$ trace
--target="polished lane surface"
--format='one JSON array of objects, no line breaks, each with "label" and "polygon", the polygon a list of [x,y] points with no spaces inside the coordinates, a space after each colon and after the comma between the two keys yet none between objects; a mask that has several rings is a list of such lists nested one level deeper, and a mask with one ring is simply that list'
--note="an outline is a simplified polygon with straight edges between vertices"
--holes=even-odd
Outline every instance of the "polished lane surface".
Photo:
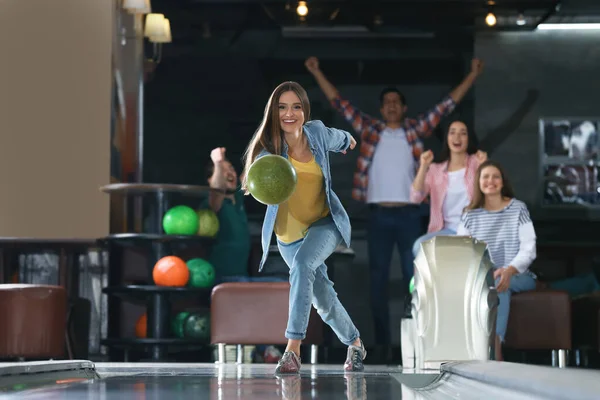
[{"label": "polished lane surface", "polygon": [[[195,398],[217,400],[230,400],[237,399],[254,400],[347,399],[351,400],[408,399],[412,400],[437,399],[540,399],[544,398],[455,376],[443,376],[433,373],[420,373],[402,372],[400,367],[370,366],[362,373],[344,373],[338,365],[304,366],[301,376],[276,377],[273,373],[274,365],[246,364],[241,365],[229,364],[143,364],[99,363],[94,365],[100,379],[78,378],[74,381],[64,380],[55,385],[8,394],[1,398],[12,399],[62,399],[66,400],[83,399],[121,399],[150,400],[159,399],[174,400]],[[431,389],[419,390],[414,388],[427,386]]]}]

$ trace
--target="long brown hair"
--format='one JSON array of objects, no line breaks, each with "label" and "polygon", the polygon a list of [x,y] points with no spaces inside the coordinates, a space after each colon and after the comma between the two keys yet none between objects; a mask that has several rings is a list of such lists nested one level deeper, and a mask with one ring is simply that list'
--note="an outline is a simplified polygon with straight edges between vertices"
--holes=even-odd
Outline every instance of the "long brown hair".
[{"label": "long brown hair", "polygon": [[467,146],[467,154],[471,155],[476,153],[478,149],[477,137],[475,135],[472,131],[463,120],[459,119],[453,119],[447,126],[446,133],[443,137],[443,141],[439,159],[437,162],[444,162],[449,161],[451,157],[451,153],[448,142],[448,138],[450,133],[450,129],[453,124],[458,122],[463,124],[467,130],[468,143]]},{"label": "long brown hair", "polygon": [[271,154],[281,155],[283,151],[283,135],[279,118],[279,100],[283,92],[292,91],[297,95],[301,102],[304,115],[304,123],[310,119],[310,105],[306,91],[299,83],[288,81],[277,86],[271,94],[265,107],[263,119],[251,140],[243,156],[244,168],[242,174],[242,190],[248,195],[247,180],[247,174],[252,164],[263,149],[267,150]]},{"label": "long brown hair", "polygon": [[501,193],[502,197],[513,198],[515,197],[513,189],[502,166],[498,163],[491,160],[487,160],[480,165],[477,170],[474,182],[473,198],[469,205],[465,209],[465,211],[481,208],[483,208],[485,204],[485,197],[480,186],[480,179],[482,171],[487,167],[496,167],[500,173],[502,181],[502,185]]}]

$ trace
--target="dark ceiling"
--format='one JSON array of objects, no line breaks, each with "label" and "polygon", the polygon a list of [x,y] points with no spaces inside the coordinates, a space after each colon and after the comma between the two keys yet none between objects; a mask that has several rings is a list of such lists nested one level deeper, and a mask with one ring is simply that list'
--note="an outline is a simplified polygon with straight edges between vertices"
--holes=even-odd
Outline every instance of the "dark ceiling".
[{"label": "dark ceiling", "polygon": [[[485,29],[484,16],[492,10],[499,19],[497,29],[531,29],[541,18],[559,13],[580,15],[600,6],[600,0],[571,0],[494,0],[353,0],[307,0],[309,13],[303,21],[296,13],[298,1],[284,0],[152,0],[153,12],[164,13],[170,20],[175,37],[183,38],[187,35],[205,35],[228,31],[265,30],[279,30],[285,27],[310,27],[357,26],[366,27],[371,33],[381,33],[415,31],[439,31],[461,29]],[[531,18],[527,27],[522,28],[514,24],[502,24],[504,20],[511,17],[516,18],[520,13]]]},{"label": "dark ceiling", "polygon": [[[368,54],[363,49],[378,48],[382,51],[373,57],[384,57],[403,43],[415,51],[428,46],[444,49],[448,46],[460,50],[462,38],[467,47],[472,46],[473,33],[488,30],[514,31],[534,29],[539,23],[558,18],[580,17],[594,13],[600,16],[600,0],[404,0],[306,0],[310,13],[303,19],[296,14],[298,0],[152,0],[152,12],[162,13],[170,20],[173,39],[165,48],[165,57],[216,54],[222,52],[225,47],[230,52],[247,56],[285,58],[290,50],[286,45],[293,43],[294,50],[309,49],[314,54],[331,52],[331,56],[335,58],[335,47],[339,45],[347,54],[349,46],[356,47],[358,53]],[[485,23],[485,16],[491,11],[497,16],[497,25],[491,29]],[[516,21],[519,16],[524,16],[527,23],[519,26]]]}]

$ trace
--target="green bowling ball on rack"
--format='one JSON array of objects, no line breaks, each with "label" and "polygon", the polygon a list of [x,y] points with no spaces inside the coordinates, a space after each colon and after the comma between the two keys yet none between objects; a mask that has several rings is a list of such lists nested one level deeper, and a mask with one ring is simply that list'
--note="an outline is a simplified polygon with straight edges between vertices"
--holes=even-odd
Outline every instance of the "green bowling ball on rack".
[{"label": "green bowling ball on rack", "polygon": [[190,274],[190,278],[188,284],[190,287],[201,288],[208,288],[213,286],[215,279],[215,272],[214,268],[211,263],[201,258],[195,258],[190,260],[186,262]]},{"label": "green bowling ball on rack", "polygon": [[195,210],[185,205],[178,205],[168,210],[164,215],[162,223],[164,232],[169,235],[197,235],[199,225],[198,216]]},{"label": "green bowling ball on rack", "polygon": [[185,319],[184,330],[184,337],[190,339],[205,341],[210,340],[210,316],[209,312],[193,312]]},{"label": "green bowling ball on rack", "polygon": [[198,236],[213,238],[216,237],[219,231],[220,225],[218,217],[215,212],[210,209],[199,209],[197,213],[199,223],[199,227],[197,233]]},{"label": "green bowling ball on rack", "polygon": [[190,313],[191,312],[185,311],[178,313],[172,320],[171,326],[173,335],[177,338],[184,338],[184,326],[186,318],[189,317]]}]

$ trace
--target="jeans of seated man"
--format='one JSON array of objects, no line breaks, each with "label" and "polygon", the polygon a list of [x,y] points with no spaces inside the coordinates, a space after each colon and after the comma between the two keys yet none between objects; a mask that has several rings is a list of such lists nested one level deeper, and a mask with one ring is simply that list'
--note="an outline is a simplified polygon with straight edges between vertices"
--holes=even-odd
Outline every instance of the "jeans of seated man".
[{"label": "jeans of seated man", "polygon": [[594,273],[591,272],[586,274],[582,274],[569,278],[547,283],[545,286],[550,289],[567,291],[570,296],[574,298],[596,292],[600,292],[600,283]]}]

